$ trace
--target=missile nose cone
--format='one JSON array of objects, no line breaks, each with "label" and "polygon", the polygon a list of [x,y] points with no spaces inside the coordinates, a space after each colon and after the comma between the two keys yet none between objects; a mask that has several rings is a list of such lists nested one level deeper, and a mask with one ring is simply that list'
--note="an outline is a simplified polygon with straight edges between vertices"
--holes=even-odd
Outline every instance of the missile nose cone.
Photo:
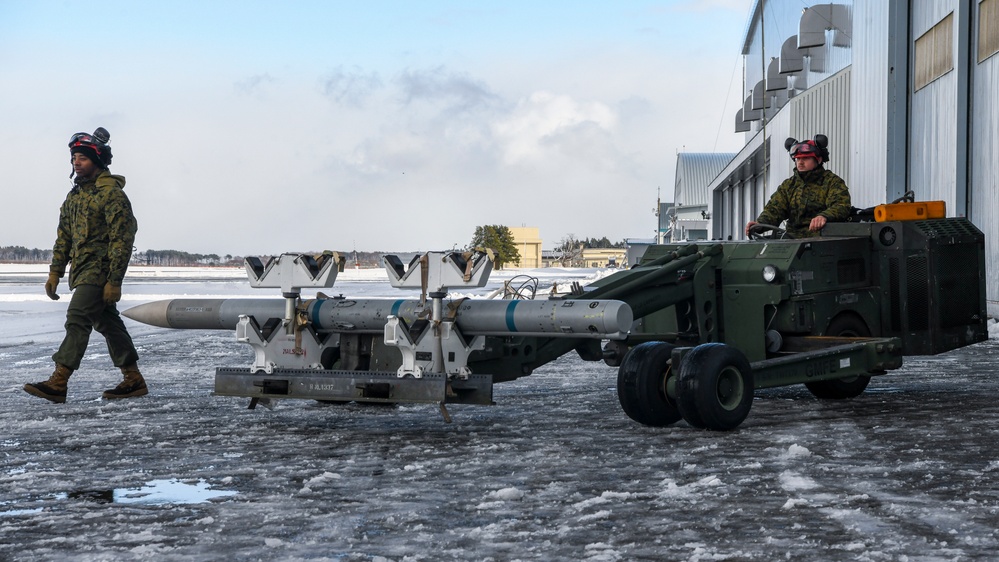
[{"label": "missile nose cone", "polygon": [[168,310],[171,301],[167,300],[153,302],[139,305],[121,312],[124,316],[138,322],[154,326],[166,328],[171,328],[168,319]]}]

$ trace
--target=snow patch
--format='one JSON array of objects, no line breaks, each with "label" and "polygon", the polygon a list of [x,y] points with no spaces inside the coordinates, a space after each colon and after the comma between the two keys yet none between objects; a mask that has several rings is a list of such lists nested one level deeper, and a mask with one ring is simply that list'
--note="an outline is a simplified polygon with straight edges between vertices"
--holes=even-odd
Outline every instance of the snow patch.
[{"label": "snow patch", "polygon": [[306,484],[311,487],[316,484],[322,484],[334,480],[340,479],[341,475],[334,473],[328,472],[324,472],[323,474],[310,479]]},{"label": "snow patch", "polygon": [[793,444],[781,455],[786,458],[800,458],[807,457],[812,455],[811,451],[805,447]]},{"label": "snow patch", "polygon": [[587,521],[610,518],[612,511],[608,510],[601,510],[592,514],[583,515],[579,517],[579,522]]},{"label": "snow patch", "polygon": [[489,493],[487,497],[498,500],[505,501],[512,501],[521,500],[526,495],[525,492],[514,487],[508,487],[510,488],[505,488]]},{"label": "snow patch", "polygon": [[604,491],[600,496],[580,501],[573,505],[574,508],[581,510],[589,507],[595,505],[607,503],[614,500],[626,500],[632,497],[633,493]]},{"label": "snow patch", "polygon": [[717,476],[711,475],[691,483],[681,486],[671,479],[664,480],[662,485],[666,488],[659,493],[659,497],[667,497],[680,498],[691,497],[699,494],[701,488],[709,488],[722,486],[723,482]]},{"label": "snow patch", "polygon": [[782,488],[789,491],[802,490],[807,490],[816,488],[818,485],[814,480],[808,477],[797,474],[790,471],[785,471],[780,474],[779,478]]},{"label": "snow patch", "polygon": [[782,505],[781,509],[786,510],[794,509],[800,505],[807,505],[808,501],[804,499],[798,498],[790,498]]}]

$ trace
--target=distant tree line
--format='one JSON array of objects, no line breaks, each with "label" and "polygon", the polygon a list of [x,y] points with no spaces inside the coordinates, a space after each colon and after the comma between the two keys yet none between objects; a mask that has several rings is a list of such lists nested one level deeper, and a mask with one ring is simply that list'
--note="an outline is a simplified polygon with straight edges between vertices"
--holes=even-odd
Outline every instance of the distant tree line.
[{"label": "distant tree line", "polygon": [[586,248],[624,248],[626,245],[624,240],[613,244],[606,236],[599,239],[595,238],[583,239],[579,241]]},{"label": "distant tree line", "polygon": [[[133,252],[131,263],[137,265],[170,266],[242,266],[243,257],[229,254],[224,255],[191,253],[178,250],[149,250]],[[490,248],[497,253],[496,268],[501,268],[504,264],[517,263],[521,257],[509,228],[502,225],[486,225],[477,227],[468,248]],[[27,248],[23,246],[0,246],[0,262],[11,263],[50,263],[52,258],[52,249]],[[558,243],[557,248],[569,261],[584,248],[616,248],[625,247],[625,242],[611,243],[607,237],[600,238],[578,239],[569,234]],[[381,267],[381,256],[389,252],[338,251],[346,258],[345,268],[370,268]]]},{"label": "distant tree line", "polygon": [[[216,254],[200,254],[174,250],[154,250],[150,249],[133,255],[132,263],[145,265],[166,266],[227,265],[233,261],[233,256],[229,255],[222,257]],[[238,263],[242,263],[241,257]]]},{"label": "distant tree line", "polygon": [[[173,250],[147,250],[143,252],[134,252],[130,263],[140,265],[180,266],[215,265],[241,265],[243,257],[228,255],[221,257],[216,254],[199,254]],[[52,249],[27,248],[22,246],[1,246],[0,251],[0,261],[11,263],[50,263],[52,259]]]},{"label": "distant tree line", "polygon": [[52,249],[43,250],[35,248],[31,249],[21,246],[4,246],[0,248],[0,261],[15,263],[51,263]]}]

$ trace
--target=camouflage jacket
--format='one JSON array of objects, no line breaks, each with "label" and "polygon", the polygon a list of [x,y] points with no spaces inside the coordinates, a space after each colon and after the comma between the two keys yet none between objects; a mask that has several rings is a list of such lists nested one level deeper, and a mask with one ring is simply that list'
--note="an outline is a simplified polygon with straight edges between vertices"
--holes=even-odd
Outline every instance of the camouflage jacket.
[{"label": "camouflage jacket", "polygon": [[104,170],[95,179],[78,182],[71,190],[62,204],[50,271],[62,277],[70,263],[69,285],[72,289],[81,284],[103,285],[107,282],[120,286],[125,275],[132,252],[137,225],[128,199],[123,190],[125,178]]},{"label": "camouflage jacket", "polygon": [[794,175],[781,183],[762,212],[756,220],[760,223],[776,225],[787,219],[786,229],[789,234],[798,238],[817,236],[819,232],[813,232],[808,229],[811,219],[820,215],[833,222],[845,220],[849,216],[851,209],[851,199],[846,183],[838,176],[825,168],[819,168],[802,174],[795,170]]}]

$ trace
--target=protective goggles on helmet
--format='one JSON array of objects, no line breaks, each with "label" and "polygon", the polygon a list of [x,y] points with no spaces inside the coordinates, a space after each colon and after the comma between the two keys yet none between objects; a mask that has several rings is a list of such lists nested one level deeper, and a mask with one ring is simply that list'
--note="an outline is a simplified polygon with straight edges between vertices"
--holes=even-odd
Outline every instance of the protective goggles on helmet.
[{"label": "protective goggles on helmet", "polygon": [[110,135],[107,130],[102,127],[98,127],[92,135],[84,132],[78,132],[72,136],[69,145],[70,147],[79,146],[93,146],[98,147],[106,145],[110,139]]},{"label": "protective goggles on helmet", "polygon": [[814,157],[820,160],[823,158],[820,149],[811,141],[807,141],[805,142],[799,143],[792,145],[789,149],[790,156],[795,159],[800,158]]},{"label": "protective goggles on helmet", "polygon": [[69,143],[69,147],[71,148],[79,146],[88,146],[97,149],[99,153],[99,148],[104,146],[104,143],[93,135],[81,132],[73,135]]}]

